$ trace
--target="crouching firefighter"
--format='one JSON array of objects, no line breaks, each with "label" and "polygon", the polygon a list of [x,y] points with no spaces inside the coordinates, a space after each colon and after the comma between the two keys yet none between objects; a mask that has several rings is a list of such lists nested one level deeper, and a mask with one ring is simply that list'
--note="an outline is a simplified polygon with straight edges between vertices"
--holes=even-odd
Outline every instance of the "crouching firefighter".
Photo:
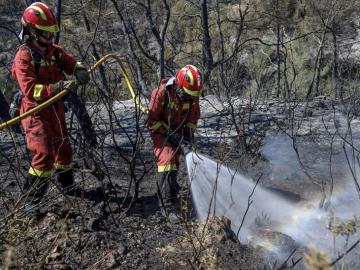
[{"label": "crouching firefighter", "polygon": [[176,72],[176,76],[169,79],[163,79],[160,83],[159,87],[152,91],[147,122],[147,126],[152,137],[154,154],[157,160],[158,171],[157,192],[161,213],[172,221],[176,222],[178,218],[177,212],[178,208],[178,194],[180,187],[177,181],[177,174],[179,166],[179,157],[183,146],[188,145],[193,143],[194,134],[200,114],[199,99],[202,88],[201,72],[193,65],[187,65]]},{"label": "crouching firefighter", "polygon": [[[23,43],[19,48],[13,60],[12,71],[13,78],[17,81],[23,96],[21,100],[20,115],[44,102],[63,90],[76,91],[78,85],[87,84],[90,78],[86,68],[79,63],[59,46],[52,44],[54,33],[60,30],[53,12],[49,7],[40,2],[36,2],[25,9],[21,20],[22,26],[21,36]],[[63,188],[64,192],[69,191],[74,182],[72,168],[72,151],[66,126],[63,100],[60,99],[48,107],[26,118],[21,121],[26,138],[27,147],[32,155],[32,160],[23,189],[27,194],[28,202],[37,204],[45,194],[51,176],[56,173],[59,186]],[[76,80],[72,81],[66,80],[65,74],[75,76]]]}]

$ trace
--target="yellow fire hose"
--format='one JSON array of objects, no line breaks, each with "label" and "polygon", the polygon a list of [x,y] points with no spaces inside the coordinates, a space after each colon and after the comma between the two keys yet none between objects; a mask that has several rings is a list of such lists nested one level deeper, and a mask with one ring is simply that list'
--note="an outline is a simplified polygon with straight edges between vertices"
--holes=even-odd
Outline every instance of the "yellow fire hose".
[{"label": "yellow fire hose", "polygon": [[108,54],[103,57],[96,63],[91,68],[89,71],[89,72],[93,72],[96,68],[109,58],[112,58],[116,60],[120,67],[125,79],[125,81],[127,85],[130,92],[131,96],[135,102],[136,106],[144,113],[146,114],[148,111],[148,109],[142,106],[140,100],[138,96],[136,96],[135,92],[132,86],[128,75],[124,65],[123,64],[121,60],[117,55],[113,54]]},{"label": "yellow fire hose", "polygon": [[[89,73],[92,73],[97,68],[105,61],[110,58],[115,59],[119,65],[123,74],[128,88],[132,98],[135,102],[136,106],[144,113],[148,112],[147,108],[142,106],[139,97],[135,93],[130,81],[126,70],[122,62],[118,56],[114,54],[108,54],[103,57],[96,63],[90,68]],[[0,130],[10,126],[35,113],[49,106],[67,94],[68,94],[69,90],[64,90],[62,91],[45,102],[37,106],[23,114],[22,114],[7,121],[0,125]]]}]

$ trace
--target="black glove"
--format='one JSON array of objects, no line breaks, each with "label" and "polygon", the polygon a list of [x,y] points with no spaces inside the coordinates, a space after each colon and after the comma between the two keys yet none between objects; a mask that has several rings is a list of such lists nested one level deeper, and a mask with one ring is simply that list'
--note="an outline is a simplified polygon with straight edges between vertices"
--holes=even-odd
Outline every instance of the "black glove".
[{"label": "black glove", "polygon": [[172,133],[167,133],[166,136],[167,139],[173,147],[178,148],[182,142],[182,138],[178,134]]},{"label": "black glove", "polygon": [[184,143],[185,143],[190,146],[192,146],[194,143],[194,136],[193,132],[187,132],[189,133],[185,133],[184,138]]},{"label": "black glove", "polygon": [[184,136],[184,137],[182,141],[181,148],[182,152],[186,157],[187,153],[188,153],[192,151],[193,147],[193,136],[189,137],[190,136]]},{"label": "black glove", "polygon": [[22,93],[19,90],[14,96],[12,101],[10,105],[9,112],[9,113],[12,119],[13,118],[19,116],[20,112],[20,109],[21,101],[23,97]]},{"label": "black glove", "polygon": [[76,66],[74,74],[74,75],[79,85],[84,85],[88,83],[90,79],[90,76],[87,70],[84,66],[80,65]]},{"label": "black glove", "polygon": [[19,116],[20,112],[20,111],[19,107],[17,107],[12,103],[11,102],[9,110],[9,114],[11,118],[15,118],[15,117]]}]

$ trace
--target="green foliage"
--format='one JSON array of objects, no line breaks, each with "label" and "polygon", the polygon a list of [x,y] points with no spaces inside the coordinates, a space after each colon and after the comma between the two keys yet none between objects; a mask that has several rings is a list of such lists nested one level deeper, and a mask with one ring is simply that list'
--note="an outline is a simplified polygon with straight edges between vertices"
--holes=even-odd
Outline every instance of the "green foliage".
[{"label": "green foliage", "polygon": [[23,218],[21,219],[15,219],[11,220],[3,230],[4,233],[0,240],[1,245],[6,245],[15,246],[20,242],[32,236],[34,232],[33,232],[31,224],[32,224],[32,220],[28,218]]},{"label": "green foliage", "polygon": [[[289,91],[291,98],[301,98],[306,96],[309,90],[318,92],[312,94],[324,94],[334,96],[335,87],[341,86],[345,96],[355,91],[355,76],[348,73],[356,74],[359,67],[350,59],[345,59],[351,50],[351,45],[343,46],[357,37],[356,22],[360,8],[360,2],[355,0],[337,1],[329,2],[325,0],[317,1],[253,0],[249,1],[208,1],[209,30],[211,38],[211,46],[214,64],[210,84],[218,86],[217,92],[225,91],[220,82],[224,76],[239,76],[225,79],[234,87],[241,87],[240,91],[233,91],[246,95],[260,91],[262,95],[269,96],[280,85],[281,96],[285,96],[285,91]],[[132,71],[133,81],[138,82],[140,78],[137,72],[141,72],[143,81],[149,89],[156,87],[158,82],[156,74],[158,67],[156,61],[159,51],[159,45],[147,17],[148,13],[143,3],[115,1],[103,2],[100,11],[97,1],[70,1],[63,5],[60,44],[88,66],[93,65],[99,57],[110,52],[114,52],[127,62],[128,69]],[[166,75],[172,75],[176,69],[186,64],[193,63],[201,68],[205,67],[203,53],[203,31],[201,23],[201,9],[200,2],[186,0],[166,1],[170,7],[171,16],[165,36],[165,54]],[[2,25],[14,31],[18,31],[19,16],[24,8],[23,1],[15,0],[14,5],[6,6],[6,15],[1,20]],[[151,1],[151,13],[156,31],[162,31],[166,17],[166,9],[162,1]],[[1,28],[0,50],[11,55],[15,53],[17,41],[14,34]],[[8,88],[5,93],[13,93],[16,83],[9,83],[9,70],[12,61],[8,61],[0,76],[0,82]],[[281,63],[277,65],[277,44],[279,44]],[[124,23],[120,18],[112,3],[117,3]],[[219,65],[224,65],[228,71],[224,73],[218,70]],[[280,74],[280,82],[276,81],[278,70]],[[116,94],[118,99],[126,96]],[[318,89],[314,86],[318,79]],[[245,71],[246,76],[240,74]],[[338,65],[338,70],[333,70]]]}]

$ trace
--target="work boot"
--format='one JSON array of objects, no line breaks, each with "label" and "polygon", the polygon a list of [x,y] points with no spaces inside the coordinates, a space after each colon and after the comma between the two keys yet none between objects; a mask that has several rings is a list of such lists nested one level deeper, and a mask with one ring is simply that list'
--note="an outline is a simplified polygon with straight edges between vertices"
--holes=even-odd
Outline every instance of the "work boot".
[{"label": "work boot", "polygon": [[174,224],[179,223],[180,219],[178,213],[180,211],[176,211],[176,206],[175,208],[172,204],[162,205],[164,204],[159,204],[160,211],[162,216],[166,218],[169,222]]},{"label": "work boot", "polygon": [[177,197],[180,190],[180,186],[177,182],[177,171],[169,171],[161,174],[157,183],[157,193],[159,200],[161,200],[166,202],[170,202],[176,205],[178,203],[178,199]]},{"label": "work boot", "polygon": [[180,223],[180,219],[179,215],[175,212],[169,212],[167,217],[169,222],[173,224],[177,224]]},{"label": "work boot", "polygon": [[161,175],[157,184],[157,191],[159,207],[162,215],[167,218],[168,218],[171,223],[179,223],[179,218],[177,214],[177,207],[179,203],[177,196],[179,192],[180,188],[177,182],[177,171],[168,171]]},{"label": "work boot", "polygon": [[35,204],[39,203],[45,194],[49,183],[48,184],[49,179],[46,177],[39,177],[29,174],[28,174],[26,178],[25,182],[23,186],[24,193],[27,193],[27,201],[32,202]]},{"label": "work boot", "polygon": [[48,181],[50,180],[46,177],[39,177],[29,174],[28,174],[25,180],[25,182],[23,186],[23,190],[25,194],[26,199],[24,208],[26,215],[29,215],[37,219],[40,213],[39,209],[39,205],[46,192],[48,185]]},{"label": "work boot", "polygon": [[73,171],[72,169],[62,170],[58,169],[57,171],[56,169],[57,180],[63,192],[67,195],[71,196],[75,195],[74,186],[74,182]]}]

